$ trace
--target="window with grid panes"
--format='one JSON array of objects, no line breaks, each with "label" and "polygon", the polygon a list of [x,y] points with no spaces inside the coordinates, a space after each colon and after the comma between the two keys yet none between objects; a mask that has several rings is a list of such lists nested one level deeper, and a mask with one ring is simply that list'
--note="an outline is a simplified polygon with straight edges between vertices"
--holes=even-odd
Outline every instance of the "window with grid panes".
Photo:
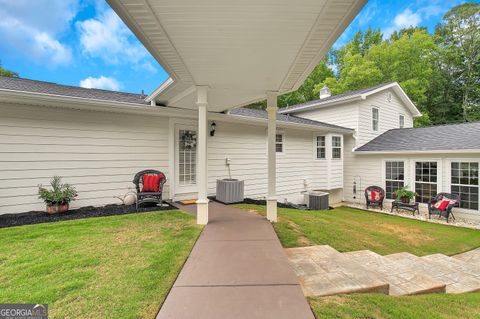
[{"label": "window with grid panes", "polygon": [[385,171],[386,197],[388,199],[396,199],[393,194],[400,188],[404,187],[404,161],[385,161]]},{"label": "window with grid panes", "polygon": [[460,206],[461,208],[477,210],[479,209],[478,201],[479,197],[479,162],[451,162],[451,193],[456,194],[460,196]]},{"label": "window with grid panes", "polygon": [[437,194],[437,162],[431,161],[427,161],[423,162],[415,162],[415,192],[417,193],[416,202],[427,203]]}]

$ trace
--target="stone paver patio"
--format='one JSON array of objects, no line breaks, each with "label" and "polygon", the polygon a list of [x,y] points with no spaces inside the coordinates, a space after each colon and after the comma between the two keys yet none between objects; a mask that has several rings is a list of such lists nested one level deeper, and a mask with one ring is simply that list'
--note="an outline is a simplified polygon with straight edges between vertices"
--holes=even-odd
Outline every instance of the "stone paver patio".
[{"label": "stone paver patio", "polygon": [[480,291],[480,248],[465,253],[450,257],[442,254],[437,254],[420,257],[407,253],[399,253],[383,256],[368,250],[340,253],[328,245],[286,249],[288,256],[299,278],[305,295],[310,296],[323,296],[348,293],[371,292],[379,292],[392,295],[411,295],[427,293],[459,293]]},{"label": "stone paver patio", "polygon": [[[210,221],[203,231],[159,312],[157,318],[161,319],[170,318],[179,319],[186,318],[207,319],[242,318],[286,318],[313,319],[314,316],[302,292],[299,282],[271,225],[265,218],[233,207],[213,202],[209,205]],[[191,213],[195,213],[196,205],[180,206],[181,209]]]}]

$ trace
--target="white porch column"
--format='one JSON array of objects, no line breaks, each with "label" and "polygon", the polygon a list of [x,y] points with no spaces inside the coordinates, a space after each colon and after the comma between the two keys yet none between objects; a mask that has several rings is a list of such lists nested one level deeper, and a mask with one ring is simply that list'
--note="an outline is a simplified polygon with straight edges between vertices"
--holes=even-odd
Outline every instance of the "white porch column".
[{"label": "white porch column", "polygon": [[207,197],[207,136],[208,130],[207,107],[208,103],[207,98],[207,86],[197,86],[197,102],[196,102],[198,109],[198,137],[197,143],[198,157],[197,176],[198,198],[196,202],[197,206],[197,224],[207,225],[208,221],[208,205],[209,201]]},{"label": "white porch column", "polygon": [[277,100],[278,92],[267,92],[267,101],[268,123],[268,182],[267,205],[267,219],[272,222],[277,222],[277,209],[276,186],[276,119],[278,107],[277,106]]}]

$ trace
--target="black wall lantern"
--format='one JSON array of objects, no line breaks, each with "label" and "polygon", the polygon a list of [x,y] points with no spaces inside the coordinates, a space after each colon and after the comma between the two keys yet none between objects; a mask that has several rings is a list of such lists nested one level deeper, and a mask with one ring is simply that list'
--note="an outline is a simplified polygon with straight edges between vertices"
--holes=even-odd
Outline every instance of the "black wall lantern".
[{"label": "black wall lantern", "polygon": [[212,136],[213,137],[215,133],[216,129],[216,123],[214,122],[213,121],[210,125],[210,136]]}]

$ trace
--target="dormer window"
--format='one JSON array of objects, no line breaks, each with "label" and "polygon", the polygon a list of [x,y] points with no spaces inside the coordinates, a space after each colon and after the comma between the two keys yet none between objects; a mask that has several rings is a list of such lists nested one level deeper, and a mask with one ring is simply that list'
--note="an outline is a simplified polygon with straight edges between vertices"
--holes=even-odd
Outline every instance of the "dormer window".
[{"label": "dormer window", "polygon": [[377,108],[372,108],[372,130],[374,131],[378,131],[379,127],[379,109]]}]

